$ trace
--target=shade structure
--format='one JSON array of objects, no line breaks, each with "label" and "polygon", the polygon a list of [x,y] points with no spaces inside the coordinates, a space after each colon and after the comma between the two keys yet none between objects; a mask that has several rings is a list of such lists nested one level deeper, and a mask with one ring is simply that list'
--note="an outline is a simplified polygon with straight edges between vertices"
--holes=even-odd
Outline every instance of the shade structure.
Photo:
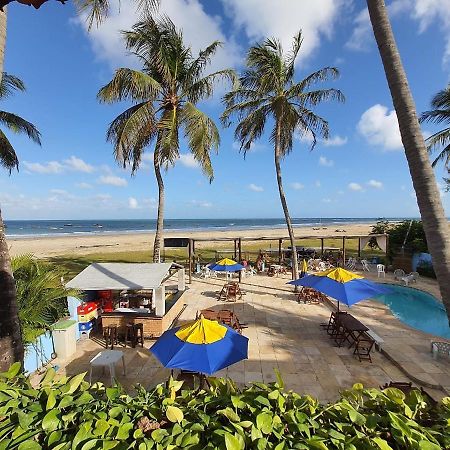
[{"label": "shade structure", "polygon": [[227,367],[248,357],[248,338],[239,334],[228,326],[201,317],[200,319],[182,326],[168,330],[157,340],[150,350],[166,368],[176,368],[210,375],[219,370]]},{"label": "shade structure", "polygon": [[224,258],[216,263],[215,265],[210,266],[210,269],[215,271],[236,272],[241,270],[244,269],[244,266],[240,264],[233,260],[226,258]]},{"label": "shade structure", "polygon": [[341,268],[336,268],[314,274],[308,275],[297,280],[291,281],[287,284],[292,284],[298,286],[303,286],[312,288],[327,295],[348,306],[350,306],[360,301],[384,294],[391,293],[391,290],[377,283],[368,280],[354,273]]}]

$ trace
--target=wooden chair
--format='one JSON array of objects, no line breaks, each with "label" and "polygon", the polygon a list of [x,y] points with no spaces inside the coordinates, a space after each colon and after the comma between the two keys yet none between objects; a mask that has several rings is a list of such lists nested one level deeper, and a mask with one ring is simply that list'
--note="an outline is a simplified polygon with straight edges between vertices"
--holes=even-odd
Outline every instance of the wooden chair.
[{"label": "wooden chair", "polygon": [[111,346],[111,351],[114,347],[114,344],[118,346],[118,329],[117,325],[109,325],[111,326],[104,327],[103,330],[103,336],[105,340],[105,347],[107,350],[108,346]]},{"label": "wooden chair", "polygon": [[374,346],[375,342],[374,340],[367,337],[365,337],[358,339],[355,343],[355,347],[354,352],[353,354],[358,356],[360,363],[363,359],[368,360],[372,363],[372,358],[371,360],[370,352]]},{"label": "wooden chair", "polygon": [[201,314],[205,319],[209,320],[218,321],[218,315],[216,311],[208,309],[203,309],[205,310],[201,310],[200,313],[197,313],[197,318],[199,318]]},{"label": "wooden chair", "polygon": [[240,289],[239,284],[236,282],[231,282],[233,283],[229,283],[227,291],[227,301],[237,301],[237,299],[242,300],[242,293]]},{"label": "wooden chair", "polygon": [[134,330],[134,334],[135,346],[138,344],[140,344],[142,348],[144,345],[144,337],[143,324],[141,323],[135,323],[133,326]]}]

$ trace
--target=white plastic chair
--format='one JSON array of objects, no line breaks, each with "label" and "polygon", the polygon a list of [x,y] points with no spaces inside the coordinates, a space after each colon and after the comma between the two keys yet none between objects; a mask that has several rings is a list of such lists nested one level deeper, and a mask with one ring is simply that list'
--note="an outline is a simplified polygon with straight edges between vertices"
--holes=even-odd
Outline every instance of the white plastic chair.
[{"label": "white plastic chair", "polygon": [[377,276],[378,278],[382,276],[385,277],[385,266],[382,264],[377,264]]},{"label": "white plastic chair", "polygon": [[321,272],[326,270],[326,266],[325,262],[321,261],[318,264],[318,270],[321,271]]},{"label": "white plastic chair", "polygon": [[400,281],[405,275],[405,271],[401,269],[396,269],[393,274],[394,274],[394,279],[398,281]]},{"label": "white plastic chair", "polygon": [[362,259],[364,260],[361,260],[361,264],[364,272],[365,271],[370,272],[370,267],[367,261],[367,260]]},{"label": "white plastic chair", "polygon": [[411,274],[410,272],[410,277],[411,275],[412,279],[411,281],[415,283],[417,282],[420,276],[418,272],[412,272]]}]

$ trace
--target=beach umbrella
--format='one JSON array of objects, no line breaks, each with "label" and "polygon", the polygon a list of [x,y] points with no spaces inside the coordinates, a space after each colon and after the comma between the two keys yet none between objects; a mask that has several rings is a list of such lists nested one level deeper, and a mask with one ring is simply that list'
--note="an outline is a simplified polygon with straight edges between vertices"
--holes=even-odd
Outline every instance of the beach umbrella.
[{"label": "beach umbrella", "polygon": [[210,375],[219,370],[227,367],[248,357],[248,338],[241,335],[231,328],[218,322],[205,319],[202,315],[199,319],[182,326],[167,330],[163,334],[150,349],[150,350],[166,368],[176,368]]},{"label": "beach umbrella", "polygon": [[240,264],[233,260],[226,258],[224,258],[215,264],[211,266],[210,265],[210,269],[215,271],[236,272],[244,269],[244,266]]},{"label": "beach umbrella", "polygon": [[306,274],[307,276],[307,263],[305,259],[303,259],[302,262],[301,269],[300,278],[303,278]]},{"label": "beach umbrella", "polygon": [[393,291],[377,283],[370,281],[359,275],[341,268],[333,268],[313,275],[311,274],[297,280],[291,281],[287,284],[292,284],[296,286],[303,286],[312,288],[329,296],[337,300],[339,309],[339,301],[348,306],[350,306],[360,301],[378,296],[383,294],[387,294]]}]

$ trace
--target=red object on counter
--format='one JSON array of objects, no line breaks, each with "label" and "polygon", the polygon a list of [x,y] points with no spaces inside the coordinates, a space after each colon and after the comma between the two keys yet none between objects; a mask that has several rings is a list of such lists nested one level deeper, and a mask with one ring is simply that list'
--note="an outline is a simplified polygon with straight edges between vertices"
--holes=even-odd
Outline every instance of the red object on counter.
[{"label": "red object on counter", "polygon": [[102,311],[105,312],[112,312],[114,309],[113,301],[111,300],[103,300],[102,305]]},{"label": "red object on counter", "polygon": [[101,291],[97,291],[97,293],[98,299],[105,300],[112,300],[112,291],[110,290],[99,290]]}]

